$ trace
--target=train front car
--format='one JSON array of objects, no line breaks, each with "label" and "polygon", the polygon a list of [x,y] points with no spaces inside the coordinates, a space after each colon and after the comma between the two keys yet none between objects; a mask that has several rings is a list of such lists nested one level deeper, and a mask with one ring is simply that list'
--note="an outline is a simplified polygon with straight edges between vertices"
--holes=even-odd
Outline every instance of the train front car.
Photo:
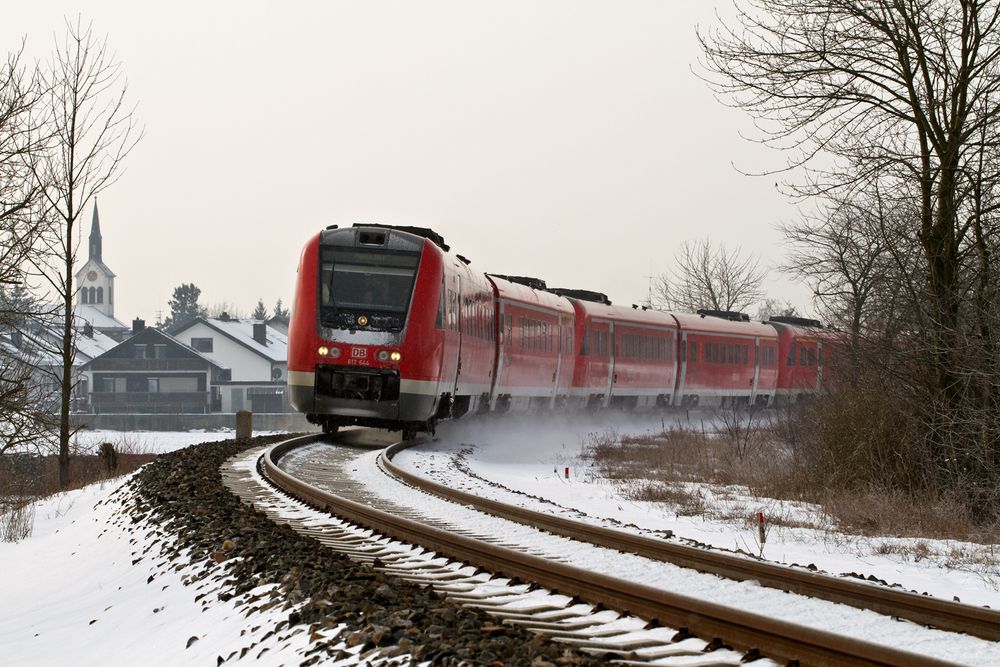
[{"label": "train front car", "polygon": [[427,229],[356,225],[352,228],[328,228],[310,240],[301,254],[292,319],[289,327],[288,376],[290,404],[328,432],[350,424],[413,431],[430,427],[437,408],[443,359],[447,356],[445,337],[440,334],[441,300],[446,246],[441,238]]}]

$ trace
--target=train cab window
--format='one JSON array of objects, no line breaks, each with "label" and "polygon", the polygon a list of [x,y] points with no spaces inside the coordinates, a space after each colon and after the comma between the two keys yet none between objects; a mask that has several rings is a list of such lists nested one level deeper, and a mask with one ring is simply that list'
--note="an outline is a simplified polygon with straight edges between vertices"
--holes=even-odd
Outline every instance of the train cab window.
[{"label": "train cab window", "polygon": [[341,315],[351,318],[351,311],[359,311],[373,316],[371,327],[376,328],[383,326],[389,329],[400,327],[409,308],[421,252],[399,252],[376,249],[322,247],[320,251],[321,321],[340,326]]}]

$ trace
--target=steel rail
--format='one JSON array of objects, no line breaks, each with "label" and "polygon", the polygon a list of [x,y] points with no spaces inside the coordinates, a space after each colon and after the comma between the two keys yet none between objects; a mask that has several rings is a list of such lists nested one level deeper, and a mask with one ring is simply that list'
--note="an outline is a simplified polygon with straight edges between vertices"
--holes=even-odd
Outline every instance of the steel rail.
[{"label": "steel rail", "polygon": [[481,511],[574,539],[737,580],[754,580],[765,586],[873,611],[949,631],[962,632],[993,641],[1000,639],[1000,611],[958,603],[905,591],[802,570],[715,551],[688,546],[583,523],[487,499],[442,485],[403,469],[392,462],[392,456],[415,443],[404,442],[389,446],[380,457],[387,472],[425,491],[452,501],[472,506]]},{"label": "steel rail", "polygon": [[924,656],[778,620],[552,561],[456,534],[388,513],[325,491],[300,480],[282,470],[277,464],[281,457],[296,448],[316,441],[318,436],[306,436],[279,443],[265,452],[261,460],[261,470],[273,484],[304,502],[387,536],[424,547],[457,560],[472,563],[504,576],[537,583],[554,591],[672,627],[683,628],[692,634],[707,639],[720,638],[727,644],[745,652],[754,649],[773,659],[796,661],[802,665],[855,665],[932,666],[953,664]]}]

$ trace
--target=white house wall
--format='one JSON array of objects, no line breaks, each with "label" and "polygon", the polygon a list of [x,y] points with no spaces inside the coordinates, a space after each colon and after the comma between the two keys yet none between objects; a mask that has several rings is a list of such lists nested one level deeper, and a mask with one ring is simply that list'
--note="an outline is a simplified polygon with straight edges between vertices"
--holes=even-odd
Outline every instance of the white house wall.
[{"label": "white house wall", "polygon": [[179,334],[179,339],[185,344],[191,346],[193,338],[211,338],[213,342],[213,352],[200,352],[222,367],[231,369],[232,375],[231,380],[235,382],[271,382],[271,362],[216,330],[200,322],[197,322]]}]

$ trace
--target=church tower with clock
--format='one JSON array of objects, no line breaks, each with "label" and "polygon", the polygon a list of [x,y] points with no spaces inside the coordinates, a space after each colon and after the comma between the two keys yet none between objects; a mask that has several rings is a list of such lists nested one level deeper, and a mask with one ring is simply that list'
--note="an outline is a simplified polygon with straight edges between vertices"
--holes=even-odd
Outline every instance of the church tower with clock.
[{"label": "church tower with clock", "polygon": [[[91,230],[89,238],[89,255],[87,261],[79,270],[75,276],[78,288],[77,306],[87,306],[113,319],[114,315],[114,281],[115,275],[104,263],[102,259],[102,241],[97,204],[95,200]],[[83,311],[89,310],[84,307]]]}]

